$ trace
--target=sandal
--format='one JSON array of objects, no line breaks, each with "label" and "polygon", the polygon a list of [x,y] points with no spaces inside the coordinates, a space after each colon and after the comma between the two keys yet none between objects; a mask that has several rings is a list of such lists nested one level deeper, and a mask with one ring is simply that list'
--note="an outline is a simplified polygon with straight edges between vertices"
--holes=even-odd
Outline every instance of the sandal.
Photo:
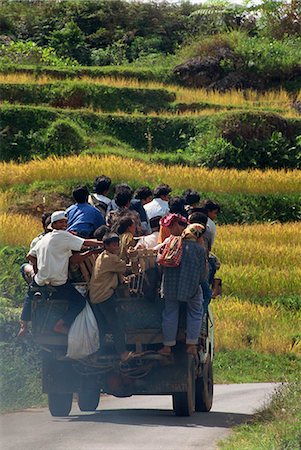
[{"label": "sandal", "polygon": [[195,344],[187,344],[186,352],[189,354],[194,355],[192,356],[197,356],[197,348]]},{"label": "sandal", "polygon": [[165,346],[161,348],[158,352],[161,356],[170,356],[171,354],[171,347]]}]

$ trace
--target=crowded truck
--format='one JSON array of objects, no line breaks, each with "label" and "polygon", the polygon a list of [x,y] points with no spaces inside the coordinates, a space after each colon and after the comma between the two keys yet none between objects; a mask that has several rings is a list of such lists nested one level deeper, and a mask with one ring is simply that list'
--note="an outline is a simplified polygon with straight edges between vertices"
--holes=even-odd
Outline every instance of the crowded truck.
[{"label": "crowded truck", "polygon": [[120,397],[136,395],[171,395],[173,411],[179,416],[187,416],[199,411],[210,412],[213,399],[214,322],[210,305],[211,298],[221,294],[221,281],[214,276],[221,263],[211,250],[217,233],[215,220],[220,210],[218,203],[208,199],[201,200],[199,193],[189,189],[180,196],[171,196],[171,188],[165,184],[158,185],[153,191],[148,187],[141,187],[134,193],[128,184],[116,185],[111,199],[111,179],[102,175],[96,178],[92,192],[85,186],[76,186],[73,191],[74,204],[65,210],[44,213],[42,217],[43,232],[32,241],[27,257],[28,262],[22,265],[21,272],[28,285],[23,307],[19,337],[25,336],[30,329],[36,343],[41,347],[42,363],[42,390],[47,393],[50,413],[54,416],[66,416],[70,413],[75,393],[80,411],[94,411],[98,406],[101,394],[105,393]]}]

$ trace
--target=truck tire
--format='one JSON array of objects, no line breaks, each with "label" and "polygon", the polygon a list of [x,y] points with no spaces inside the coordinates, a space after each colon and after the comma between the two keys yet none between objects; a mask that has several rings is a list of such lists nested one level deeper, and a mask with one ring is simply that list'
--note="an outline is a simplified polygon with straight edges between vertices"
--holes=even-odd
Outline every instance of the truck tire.
[{"label": "truck tire", "polygon": [[100,391],[99,387],[94,389],[87,389],[83,390],[78,393],[78,405],[81,411],[95,411],[97,408],[99,403],[100,395]]},{"label": "truck tire", "polygon": [[174,393],[172,396],[173,400],[173,409],[176,416],[190,416],[194,413],[195,409],[195,364],[194,357],[188,354],[187,375],[187,391],[183,392]]},{"label": "truck tire", "polygon": [[48,393],[48,404],[49,410],[52,416],[57,417],[61,417],[68,416],[71,410],[73,394],[71,393],[56,393],[50,392],[52,393]]},{"label": "truck tire", "polygon": [[202,375],[196,378],[195,385],[195,410],[198,412],[208,412],[211,410],[213,399],[213,373],[212,362],[209,354],[206,361],[203,366]]}]

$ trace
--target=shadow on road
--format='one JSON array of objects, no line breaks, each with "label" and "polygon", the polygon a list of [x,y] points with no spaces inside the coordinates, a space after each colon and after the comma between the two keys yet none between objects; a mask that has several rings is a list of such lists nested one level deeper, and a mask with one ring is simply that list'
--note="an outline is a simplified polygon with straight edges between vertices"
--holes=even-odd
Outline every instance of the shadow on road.
[{"label": "shadow on road", "polygon": [[63,420],[67,422],[97,422],[104,423],[149,426],[191,427],[207,427],[230,428],[238,424],[244,423],[253,417],[253,415],[227,412],[194,413],[191,417],[176,417],[172,410],[158,409],[117,409],[115,410],[100,410],[90,414],[80,415],[71,415]]}]

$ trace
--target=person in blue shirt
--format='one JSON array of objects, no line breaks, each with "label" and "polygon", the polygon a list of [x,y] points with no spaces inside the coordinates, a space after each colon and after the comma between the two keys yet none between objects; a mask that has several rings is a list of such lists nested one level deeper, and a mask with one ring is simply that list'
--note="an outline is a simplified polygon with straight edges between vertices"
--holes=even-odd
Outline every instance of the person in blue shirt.
[{"label": "person in blue shirt", "polygon": [[67,231],[73,232],[79,236],[84,238],[91,237],[96,229],[105,223],[104,217],[98,209],[88,203],[89,191],[86,186],[77,186],[73,191],[73,197],[76,203],[67,208],[66,213],[68,222],[67,227]]}]

